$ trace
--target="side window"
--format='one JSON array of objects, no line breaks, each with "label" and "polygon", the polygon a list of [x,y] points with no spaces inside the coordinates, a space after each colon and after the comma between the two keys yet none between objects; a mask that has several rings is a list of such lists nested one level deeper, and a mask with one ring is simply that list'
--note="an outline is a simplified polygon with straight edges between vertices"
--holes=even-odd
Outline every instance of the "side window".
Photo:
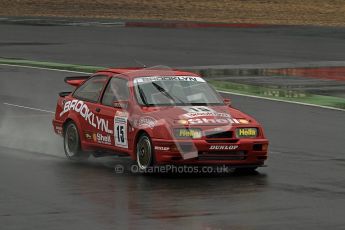
[{"label": "side window", "polygon": [[102,90],[104,86],[107,81],[107,77],[105,76],[96,76],[94,77],[93,77],[86,82],[75,91],[74,96],[79,99],[93,102],[97,102]]},{"label": "side window", "polygon": [[129,94],[128,81],[124,79],[120,78],[113,77],[110,81],[104,93],[102,100],[102,104],[109,106],[112,106],[114,101],[130,100],[129,99]]}]

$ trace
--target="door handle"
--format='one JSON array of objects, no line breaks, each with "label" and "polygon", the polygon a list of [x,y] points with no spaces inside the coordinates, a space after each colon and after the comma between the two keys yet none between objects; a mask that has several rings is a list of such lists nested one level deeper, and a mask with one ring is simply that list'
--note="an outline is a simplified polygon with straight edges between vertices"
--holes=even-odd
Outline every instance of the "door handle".
[{"label": "door handle", "polygon": [[100,108],[96,108],[95,110],[96,112],[100,112],[102,110]]}]

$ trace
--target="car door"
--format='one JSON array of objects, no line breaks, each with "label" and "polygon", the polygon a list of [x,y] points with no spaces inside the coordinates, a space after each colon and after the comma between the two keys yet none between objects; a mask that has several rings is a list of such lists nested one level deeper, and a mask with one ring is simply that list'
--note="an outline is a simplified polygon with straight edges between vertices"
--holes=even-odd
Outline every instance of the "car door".
[{"label": "car door", "polygon": [[130,93],[128,85],[128,80],[124,78],[118,77],[112,77],[104,91],[99,108],[100,110],[100,117],[108,122],[110,127],[111,127],[114,134],[110,136],[112,148],[119,152],[127,152],[129,149],[128,143],[129,139],[128,118],[129,114],[127,109],[129,104],[130,97]]},{"label": "car door", "polygon": [[73,95],[75,99],[71,103],[71,107],[73,102],[75,107],[74,111],[78,114],[81,127],[80,133],[82,140],[92,143],[98,143],[102,141],[98,133],[106,132],[107,133],[112,134],[112,130],[107,122],[102,119],[99,115],[98,107],[100,98],[103,91],[109,78],[108,76],[104,75],[95,75],[89,79],[81,86],[75,91]]}]

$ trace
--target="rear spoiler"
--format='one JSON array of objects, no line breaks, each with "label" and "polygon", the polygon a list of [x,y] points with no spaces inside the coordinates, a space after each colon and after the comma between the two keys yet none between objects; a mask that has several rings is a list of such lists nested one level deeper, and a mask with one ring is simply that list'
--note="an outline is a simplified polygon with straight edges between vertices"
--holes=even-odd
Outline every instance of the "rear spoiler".
[{"label": "rear spoiler", "polygon": [[71,94],[73,92],[68,92],[70,91],[66,92],[60,92],[59,95],[61,97],[65,97]]},{"label": "rear spoiler", "polygon": [[86,81],[90,76],[73,76],[71,77],[65,77],[64,82],[73,86],[77,87]]}]

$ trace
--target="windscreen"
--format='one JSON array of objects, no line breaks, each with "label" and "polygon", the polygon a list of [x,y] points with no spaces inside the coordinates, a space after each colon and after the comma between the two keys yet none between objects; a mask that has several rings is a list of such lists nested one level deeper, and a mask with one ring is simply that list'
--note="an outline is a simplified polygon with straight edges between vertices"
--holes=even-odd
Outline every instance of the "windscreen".
[{"label": "windscreen", "polygon": [[212,87],[208,85],[206,81],[199,77],[191,76],[155,76],[151,77],[141,77],[134,79],[135,91],[136,97],[139,103],[139,104],[149,106],[165,106],[174,105],[178,106],[189,105],[222,105],[223,101],[216,91]]}]

